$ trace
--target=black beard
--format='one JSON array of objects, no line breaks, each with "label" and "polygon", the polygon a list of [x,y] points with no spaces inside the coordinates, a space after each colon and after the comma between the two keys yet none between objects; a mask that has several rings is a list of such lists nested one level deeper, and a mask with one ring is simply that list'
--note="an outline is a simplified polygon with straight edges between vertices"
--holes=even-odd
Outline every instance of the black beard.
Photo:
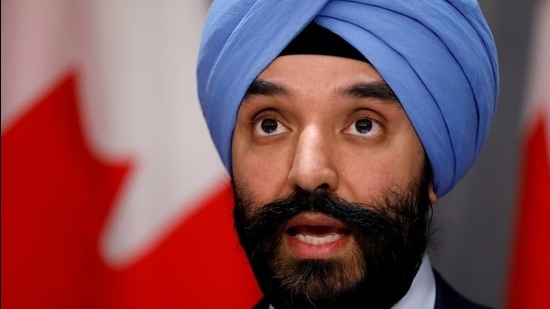
[{"label": "black beard", "polygon": [[[350,203],[321,189],[313,193],[300,190],[287,197],[261,207],[252,213],[253,201],[243,188],[234,188],[236,205],[234,211],[235,227],[241,244],[247,256],[258,283],[267,300],[276,308],[390,308],[407,293],[419,267],[428,242],[428,231],[431,218],[431,205],[429,199],[429,190],[430,169],[424,171],[423,177],[402,193],[388,192],[373,205]],[[352,233],[356,243],[356,249],[350,252],[349,257],[326,259],[299,259],[290,257],[281,252],[281,240],[285,233],[284,227],[289,220],[299,212],[315,211],[341,220]]]}]

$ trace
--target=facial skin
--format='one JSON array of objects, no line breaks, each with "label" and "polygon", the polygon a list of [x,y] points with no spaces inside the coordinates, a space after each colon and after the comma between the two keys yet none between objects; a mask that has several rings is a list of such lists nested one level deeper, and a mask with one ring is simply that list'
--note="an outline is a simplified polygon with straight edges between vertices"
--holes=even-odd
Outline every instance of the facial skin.
[{"label": "facial skin", "polygon": [[[389,307],[405,293],[416,271],[427,241],[428,206],[436,201],[423,147],[405,112],[389,88],[371,65],[365,62],[339,57],[316,55],[290,55],[276,58],[258,77],[240,107],[232,141],[232,168],[236,199],[235,219],[237,231],[263,292],[277,305],[298,308],[313,304],[319,308],[348,304],[342,298],[359,299],[352,294],[368,294],[374,306]],[[397,292],[376,291],[376,280],[383,281],[386,276],[381,271],[407,272],[406,278],[398,278]],[[397,284],[388,279],[388,283],[379,283],[380,288],[390,289]],[[395,262],[385,256],[398,256]],[[382,300],[374,298],[386,293]],[[313,275],[303,277],[304,271]],[[406,252],[401,256],[395,252]]]}]

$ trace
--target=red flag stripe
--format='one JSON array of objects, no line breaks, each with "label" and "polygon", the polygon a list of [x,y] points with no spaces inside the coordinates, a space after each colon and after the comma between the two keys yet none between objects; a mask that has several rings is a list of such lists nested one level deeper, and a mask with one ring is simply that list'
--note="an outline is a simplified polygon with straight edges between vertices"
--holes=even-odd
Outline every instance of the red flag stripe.
[{"label": "red flag stripe", "polygon": [[547,294],[550,289],[550,229],[547,224],[550,220],[550,156],[547,142],[549,138],[546,133],[550,124],[549,119],[541,115],[536,120],[536,126],[527,139],[525,145],[523,159],[522,178],[519,209],[517,219],[519,223],[517,227],[515,254],[513,258],[511,282],[508,300],[508,308],[546,308],[549,303]]}]

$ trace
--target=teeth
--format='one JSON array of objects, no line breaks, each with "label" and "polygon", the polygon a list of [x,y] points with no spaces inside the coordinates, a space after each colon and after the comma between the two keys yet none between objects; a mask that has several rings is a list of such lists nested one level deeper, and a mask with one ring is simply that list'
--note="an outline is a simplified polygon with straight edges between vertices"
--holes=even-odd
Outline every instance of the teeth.
[{"label": "teeth", "polygon": [[331,234],[323,236],[315,236],[309,235],[297,234],[296,237],[303,242],[313,245],[321,245],[333,242],[337,240],[341,237],[340,235],[335,233],[336,234]]}]

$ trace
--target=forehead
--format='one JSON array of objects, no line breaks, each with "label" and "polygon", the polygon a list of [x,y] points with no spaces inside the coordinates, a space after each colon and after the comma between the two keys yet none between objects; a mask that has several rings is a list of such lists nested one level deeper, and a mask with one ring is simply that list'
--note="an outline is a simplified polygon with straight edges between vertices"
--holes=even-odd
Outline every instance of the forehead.
[{"label": "forehead", "polygon": [[337,78],[351,77],[358,74],[362,74],[364,78],[368,75],[370,80],[381,80],[381,77],[373,66],[369,63],[364,61],[336,56],[308,54],[298,54],[281,56],[276,58],[260,73],[259,78],[265,78],[281,76],[299,79],[299,77],[304,75],[315,76],[319,78],[330,77],[339,77]]},{"label": "forehead", "polygon": [[[357,82],[370,83],[383,81],[379,74],[369,63],[357,60],[340,57],[323,55],[288,55],[278,57],[265,68],[248,90],[245,100],[251,94],[273,95],[276,94],[302,94],[310,96],[320,92],[326,93],[328,89],[334,92],[341,88],[346,87]],[[277,89],[256,89],[259,81],[267,82],[278,85]]]},{"label": "forehead", "polygon": [[277,96],[281,97],[304,96],[310,98],[328,96],[373,97],[399,103],[394,93],[370,63],[358,60],[334,56],[306,54],[308,55],[289,55],[276,58],[257,78],[249,88],[243,102],[245,106],[251,97],[264,96]]}]

